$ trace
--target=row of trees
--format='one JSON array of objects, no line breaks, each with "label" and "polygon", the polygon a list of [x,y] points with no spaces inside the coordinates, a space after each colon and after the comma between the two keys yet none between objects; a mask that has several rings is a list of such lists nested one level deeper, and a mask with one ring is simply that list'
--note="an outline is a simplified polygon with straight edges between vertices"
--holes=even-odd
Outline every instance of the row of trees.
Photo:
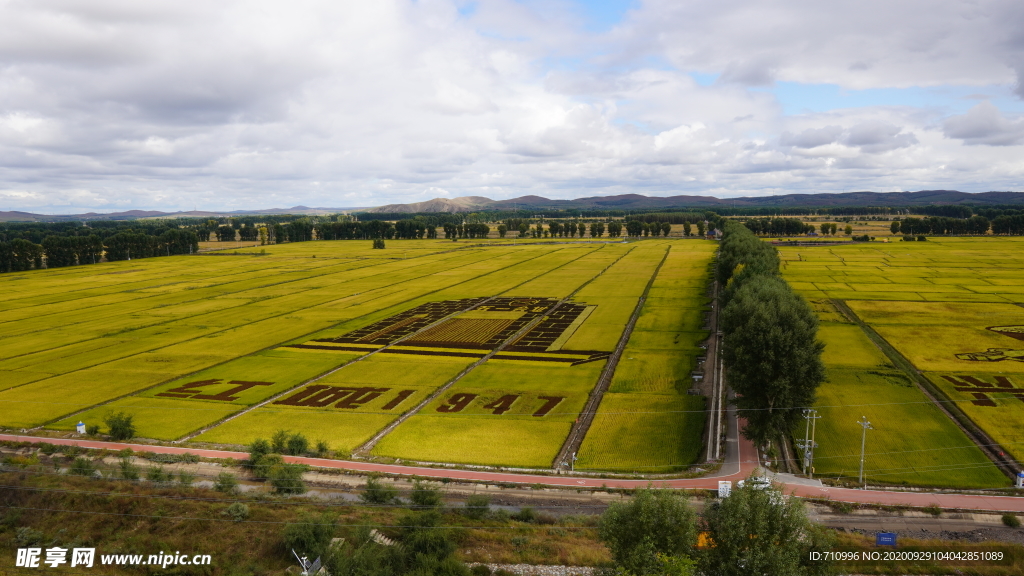
[{"label": "row of trees", "polygon": [[816,389],[825,378],[825,369],[820,357],[825,345],[817,340],[818,319],[804,300],[793,292],[779,274],[779,256],[774,247],[761,241],[743,224],[726,220],[715,274],[723,290],[720,298],[723,339],[723,359],[730,385],[737,394],[736,404],[741,417],[746,419],[745,436],[762,445],[789,433],[799,421],[802,408],[813,405]]},{"label": "row of trees", "polygon": [[[991,226],[995,234],[1008,232],[995,232],[995,222],[991,223],[986,217],[977,215],[964,219],[940,216],[920,218],[908,217],[900,221],[893,221],[890,226],[891,234],[904,234],[908,235],[921,234],[932,234],[936,235],[947,234],[986,234]],[[1010,217],[998,217],[997,220]]]},{"label": "row of trees", "polygon": [[793,218],[760,218],[758,219],[750,219],[744,222],[744,225],[755,234],[771,236],[791,236],[804,234],[816,231],[814,224],[806,224],[799,219]]},{"label": "row of trees", "polygon": [[109,261],[124,260],[135,258],[189,254],[198,251],[198,236],[191,230],[170,229],[157,236],[131,231],[119,232],[102,239],[97,235],[79,236],[69,236],[51,235],[44,238],[41,245],[19,238],[0,243],[0,272],[23,271],[45,267],[50,268],[99,263],[104,256]]}]

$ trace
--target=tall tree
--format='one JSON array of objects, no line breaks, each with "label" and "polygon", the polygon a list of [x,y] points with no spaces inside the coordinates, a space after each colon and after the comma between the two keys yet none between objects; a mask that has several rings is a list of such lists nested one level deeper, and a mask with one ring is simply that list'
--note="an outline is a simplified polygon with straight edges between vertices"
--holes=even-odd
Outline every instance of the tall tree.
[{"label": "tall tree", "polygon": [[723,340],[723,360],[727,369],[729,385],[739,394],[735,402],[747,424],[743,432],[746,437],[763,444],[789,432],[798,423],[802,408],[813,405],[816,387],[825,379],[825,369],[820,357],[825,345],[817,340],[817,319],[804,300],[792,292],[782,279],[771,275],[757,275],[756,281],[744,281],[731,297],[722,312]]}]

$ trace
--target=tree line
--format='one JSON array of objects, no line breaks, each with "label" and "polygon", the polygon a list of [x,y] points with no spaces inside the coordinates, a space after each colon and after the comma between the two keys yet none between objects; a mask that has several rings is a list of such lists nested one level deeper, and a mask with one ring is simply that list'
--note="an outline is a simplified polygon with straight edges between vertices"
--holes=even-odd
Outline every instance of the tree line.
[{"label": "tree line", "polygon": [[128,228],[102,237],[98,234],[80,235],[66,235],[54,234],[43,237],[40,245],[20,237],[0,242],[0,272],[23,271],[33,269],[95,264],[105,258],[110,261],[194,253],[198,251],[198,237],[193,230],[165,229],[157,236]]},{"label": "tree line", "polygon": [[923,234],[943,235],[952,234],[975,234],[979,235],[986,234],[991,227],[994,233],[1008,233],[997,231],[1002,228],[1002,219],[1009,218],[1002,216],[998,217],[999,224],[992,223],[984,216],[976,215],[965,219],[949,217],[927,217],[923,218],[909,217],[891,223],[890,228],[891,233],[908,235]]},{"label": "tree line", "polygon": [[779,255],[774,247],[762,241],[744,225],[733,221],[725,221],[717,262],[716,277],[722,288],[720,299],[723,340],[723,360],[730,385],[738,395],[734,401],[740,415],[747,423],[742,434],[762,446],[788,434],[797,424],[804,408],[813,405],[817,388],[827,375],[820,356],[825,346],[817,338],[818,321],[808,304],[792,290],[779,274]]}]

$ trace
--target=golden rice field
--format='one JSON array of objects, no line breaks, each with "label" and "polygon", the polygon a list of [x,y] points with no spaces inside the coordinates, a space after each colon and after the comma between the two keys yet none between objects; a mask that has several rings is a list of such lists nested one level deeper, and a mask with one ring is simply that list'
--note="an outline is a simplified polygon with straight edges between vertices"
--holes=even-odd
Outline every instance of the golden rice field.
[{"label": "golden rice field", "polygon": [[[707,269],[715,244],[701,240],[652,239],[633,243],[541,242],[390,241],[384,250],[370,249],[370,242],[309,242],[0,275],[0,428],[71,431],[78,421],[99,425],[109,412],[131,412],[141,437],[240,446],[284,428],[341,451],[354,451],[401,415],[421,408],[368,449],[372,455],[400,459],[508,466],[550,467],[649,283],[654,281],[629,349],[612,384],[618,391],[600,409],[612,422],[591,428],[592,441],[608,448],[586,465],[594,468],[679,467],[693,462],[699,450],[703,420],[701,399],[684,395],[699,340]],[[631,446],[658,446],[642,457]],[[620,434],[629,440],[618,444],[608,441]],[[508,348],[488,357],[503,342]],[[637,384],[639,370],[649,382]]]},{"label": "golden rice field", "polygon": [[[942,403],[965,414],[1009,454],[1024,462],[1024,437],[1019,428],[1024,419],[1024,402],[1015,395],[1024,393],[1024,243],[1021,238],[983,237],[975,238],[930,238],[925,242],[856,243],[824,247],[781,247],[784,276],[814,307],[823,323],[821,334],[827,346],[824,358],[832,380],[819,390],[819,434],[830,440],[818,443],[817,468],[822,474],[850,476],[852,467],[859,462],[859,418],[866,415],[876,429],[867,434],[875,458],[868,457],[867,475],[876,481],[941,486],[1004,486],[1010,483],[973,445],[972,441],[930,401],[908,375],[893,366],[855,320],[861,321],[932,382]],[[832,302],[846,304],[852,316],[844,315]]]}]

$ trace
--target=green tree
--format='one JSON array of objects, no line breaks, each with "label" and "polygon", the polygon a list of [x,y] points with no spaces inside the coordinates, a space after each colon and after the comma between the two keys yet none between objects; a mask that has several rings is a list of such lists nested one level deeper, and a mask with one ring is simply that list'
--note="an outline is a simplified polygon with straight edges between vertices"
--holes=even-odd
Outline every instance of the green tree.
[{"label": "green tree", "polygon": [[497,232],[498,232],[500,238],[505,238],[508,228],[505,224],[499,224],[497,228]]},{"label": "green tree", "polygon": [[685,222],[684,224],[683,222],[683,230],[684,236],[691,236],[692,234],[691,235],[692,230],[691,225],[689,222]]},{"label": "green tree", "polygon": [[836,223],[830,223],[830,231],[831,235],[835,236],[837,232],[837,228],[838,228]]},{"label": "green tree", "polygon": [[832,566],[826,562],[810,562],[808,552],[816,550],[828,550],[833,543],[826,529],[812,525],[808,519],[802,502],[794,498],[786,498],[776,487],[762,488],[748,481],[745,486],[734,488],[728,497],[714,502],[705,508],[703,515],[703,526],[713,543],[698,556],[701,573],[711,576],[779,575],[794,576],[824,576],[832,573]]},{"label": "green tree", "polygon": [[671,232],[672,226],[671,224],[667,222],[663,222],[662,224],[661,222],[661,230],[663,235],[667,237],[669,236]]},{"label": "green tree", "polygon": [[608,547],[617,566],[629,574],[653,574],[662,573],[666,557],[686,557],[696,541],[696,515],[685,499],[672,491],[648,489],[640,490],[631,501],[612,503],[602,516],[599,528],[599,536]]},{"label": "green tree", "polygon": [[730,386],[737,392],[736,404],[740,415],[748,421],[743,434],[762,445],[793,429],[800,417],[800,409],[813,404],[816,388],[825,378],[825,369],[820,357],[825,345],[817,340],[817,318],[803,299],[793,294],[784,281],[776,276],[760,274],[755,281],[741,281],[740,286],[730,297],[722,312],[723,342],[723,360],[726,367]]},{"label": "green tree", "polygon": [[830,223],[824,223],[820,224],[820,231],[822,235],[828,235],[831,229],[831,227]]},{"label": "green tree", "polygon": [[300,516],[298,522],[287,524],[283,532],[283,539],[287,555],[291,556],[292,549],[301,556],[305,554],[310,560],[326,555],[337,528],[337,517],[327,511],[318,515],[303,512]]},{"label": "green tree", "polygon": [[698,221],[696,225],[697,229],[697,235],[700,236],[704,236],[705,234],[705,225],[704,221]]},{"label": "green tree", "polygon": [[847,224],[844,231],[847,236],[848,236],[852,235],[853,231],[853,229],[852,225],[848,224]]},{"label": "green tree", "polygon": [[301,475],[308,469],[307,466],[300,464],[292,464],[281,461],[276,463],[270,467],[267,474],[267,478],[277,494],[302,494],[306,492],[306,487]]},{"label": "green tree", "polygon": [[393,486],[386,485],[376,476],[372,475],[367,478],[367,485],[360,497],[363,501],[369,504],[388,504],[397,499],[397,489]]},{"label": "green tree", "polygon": [[416,480],[411,493],[410,499],[415,506],[423,508],[436,508],[442,504],[442,498],[441,491],[436,486],[422,481]]},{"label": "green tree", "polygon": [[133,421],[133,416],[125,412],[118,412],[114,413],[108,413],[104,418],[104,422],[107,426],[109,430],[109,434],[113,440],[128,440],[134,437],[136,433]]}]

